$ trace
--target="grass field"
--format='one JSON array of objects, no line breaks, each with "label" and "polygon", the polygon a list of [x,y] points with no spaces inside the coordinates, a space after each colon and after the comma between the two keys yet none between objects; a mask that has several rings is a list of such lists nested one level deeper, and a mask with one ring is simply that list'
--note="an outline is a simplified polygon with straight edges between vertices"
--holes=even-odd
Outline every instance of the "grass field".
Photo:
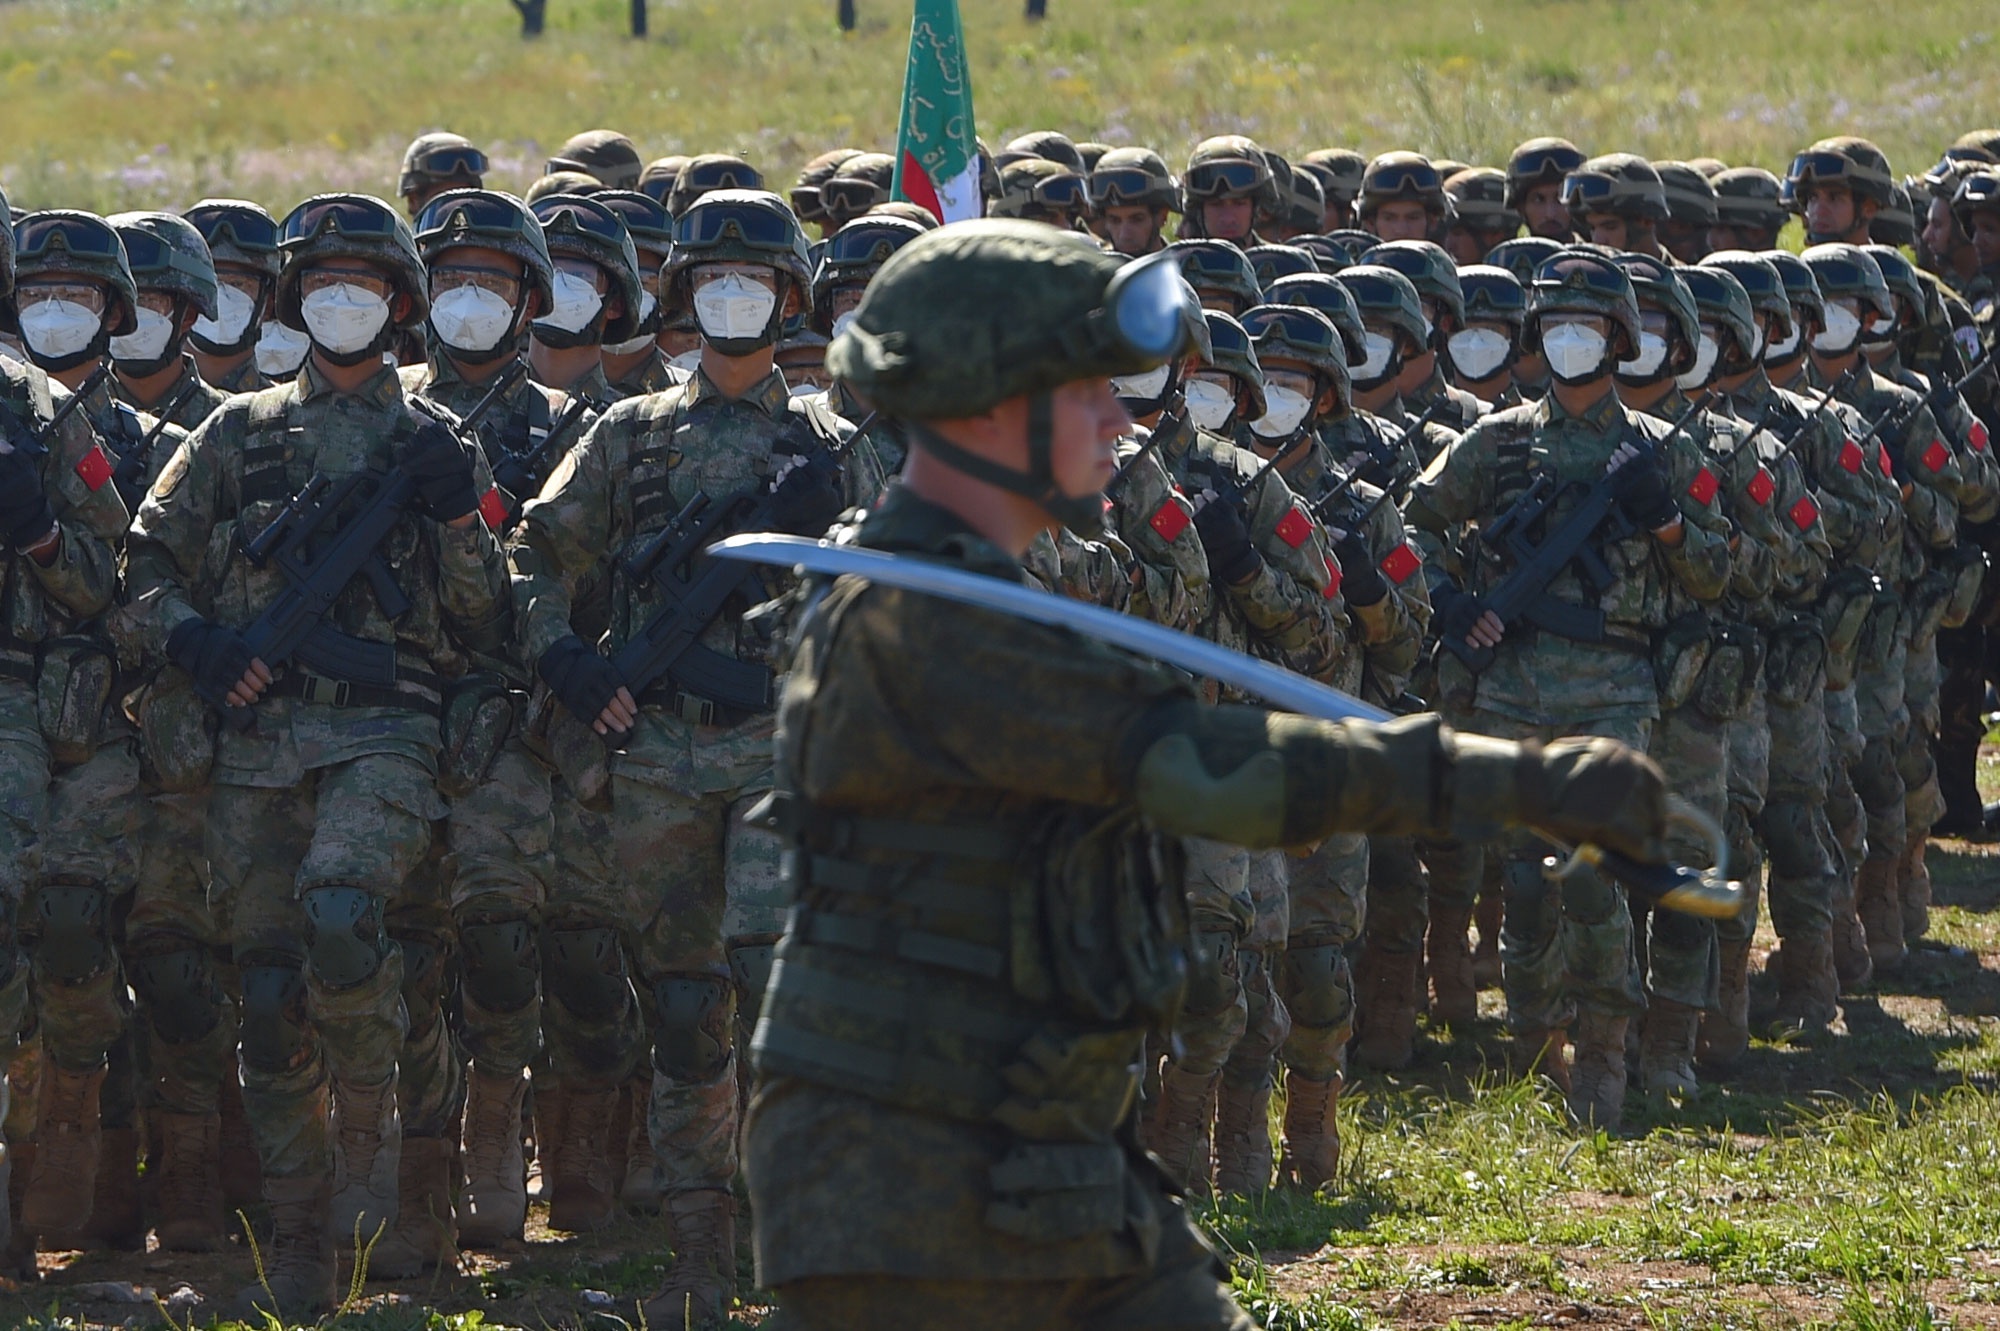
[{"label": "grass field", "polygon": [[[648,155],[716,149],[740,150],[777,178],[827,146],[892,144],[907,37],[906,0],[859,0],[860,29],[844,36],[833,25],[834,0],[653,0],[652,41],[624,38],[625,0],[551,0],[548,35],[524,44],[512,8],[497,0],[0,0],[0,185],[23,206],[182,206],[211,191],[253,197],[281,209],[317,188],[392,189],[400,148],[420,129],[449,125],[490,147],[501,184],[525,185],[551,147],[577,130],[605,124],[630,132]],[[1186,0],[1051,0],[1051,20],[1030,26],[1018,0],[963,0],[980,127],[991,144],[1050,124],[1080,136],[1155,145],[1177,160],[1205,134],[1241,128],[1284,152],[1345,143],[1371,151],[1402,147],[1490,163],[1531,133],[1563,132],[1590,150],[1632,149],[1653,156],[1713,155],[1780,168],[1796,148],[1827,132],[1873,135],[1901,169],[1920,170],[1960,131],[2000,118],[2000,65],[1992,41],[2000,20],[1988,0],[1938,0],[1894,7],[1798,0],[1783,5],[1697,0],[1645,5],[1603,0],[1264,0],[1245,6]]]}]

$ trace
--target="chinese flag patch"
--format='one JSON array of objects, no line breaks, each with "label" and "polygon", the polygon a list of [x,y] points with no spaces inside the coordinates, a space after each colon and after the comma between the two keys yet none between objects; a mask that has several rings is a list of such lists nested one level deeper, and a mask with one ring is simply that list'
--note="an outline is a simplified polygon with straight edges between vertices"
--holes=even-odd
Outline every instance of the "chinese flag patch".
[{"label": "chinese flag patch", "polygon": [[1809,529],[1819,516],[1819,511],[1810,494],[1802,497],[1788,510],[1788,515],[1799,531],[1803,532]]},{"label": "chinese flag patch", "polygon": [[1968,437],[1971,448],[1976,452],[1986,452],[1990,442],[1989,432],[1981,419],[1974,418],[1969,431]]},{"label": "chinese flag patch", "polygon": [[1864,458],[1859,446],[1850,438],[1845,440],[1838,459],[1840,466],[1851,474],[1859,474]]},{"label": "chinese flag patch", "polygon": [[75,471],[90,491],[95,492],[102,488],[114,475],[114,467],[101,444],[95,444],[76,464]]},{"label": "chinese flag patch", "polygon": [[1191,520],[1184,509],[1168,497],[1148,520],[1148,524],[1163,540],[1171,542],[1181,535],[1191,524]]},{"label": "chinese flag patch", "polygon": [[1886,477],[1893,477],[1893,463],[1887,446],[1878,443],[1878,465],[1882,475]]},{"label": "chinese flag patch", "polygon": [[1312,533],[1313,525],[1311,520],[1295,505],[1275,527],[1275,534],[1290,547],[1295,549],[1303,545]]},{"label": "chinese flag patch", "polygon": [[1400,586],[1421,566],[1421,560],[1408,543],[1399,545],[1380,561],[1379,569],[1393,583]]},{"label": "chinese flag patch", "polygon": [[1697,504],[1707,505],[1714,499],[1719,487],[1719,483],[1715,475],[1706,467],[1702,467],[1697,473],[1688,488],[1687,493]]},{"label": "chinese flag patch", "polygon": [[483,494],[479,502],[479,510],[488,527],[498,533],[511,515],[505,496],[496,484]]},{"label": "chinese flag patch", "polygon": [[1323,588],[1323,598],[1330,600],[1338,596],[1343,580],[1343,574],[1336,561],[1330,557],[1326,563],[1326,567],[1328,579]]},{"label": "chinese flag patch", "polygon": [[1757,472],[1746,486],[1746,494],[1759,506],[1768,505],[1775,491],[1775,480],[1766,468],[1760,466]]},{"label": "chinese flag patch", "polygon": [[1923,463],[1933,473],[1940,472],[1950,459],[1950,452],[1941,439],[1934,439],[1922,456]]}]

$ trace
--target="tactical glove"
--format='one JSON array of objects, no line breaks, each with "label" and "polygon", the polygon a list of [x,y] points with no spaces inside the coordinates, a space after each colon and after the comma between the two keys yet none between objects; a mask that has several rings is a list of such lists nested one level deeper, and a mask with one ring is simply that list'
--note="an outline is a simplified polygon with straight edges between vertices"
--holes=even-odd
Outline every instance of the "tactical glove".
[{"label": "tactical glove", "polygon": [[1480,598],[1446,582],[1432,588],[1433,629],[1439,637],[1462,642],[1487,609]]},{"label": "tactical glove", "polygon": [[44,539],[55,525],[55,518],[44,489],[38,459],[17,446],[12,451],[0,454],[0,528],[10,549],[21,550]]},{"label": "tactical glove", "polygon": [[1193,519],[1214,577],[1224,584],[1238,584],[1252,577],[1262,565],[1262,557],[1252,544],[1243,510],[1234,500],[1217,499],[1206,503]]},{"label": "tactical glove", "polygon": [[233,628],[198,618],[191,618],[180,623],[171,631],[166,648],[168,658],[191,676],[201,694],[219,705],[240,682],[251,667],[255,656],[244,638]]},{"label": "tactical glove", "polygon": [[1608,738],[1574,738],[1555,741],[1545,746],[1523,745],[1517,808],[1520,822],[1575,844],[1591,842],[1644,864],[1659,864],[1665,860],[1666,787],[1662,771],[1642,753]]},{"label": "tactical glove", "polygon": [[776,486],[772,496],[772,520],[779,530],[796,535],[814,537],[823,535],[845,509],[840,465],[823,450],[817,450],[793,467]]},{"label": "tactical glove", "polygon": [[1350,606],[1371,606],[1381,602],[1388,592],[1388,585],[1376,561],[1357,533],[1350,532],[1334,544],[1334,551],[1342,573],[1341,590]]},{"label": "tactical glove", "polygon": [[478,506],[472,457],[466,446],[444,425],[433,422],[423,426],[416,432],[405,466],[417,485],[420,500],[427,512],[439,522],[450,523],[471,514]]},{"label": "tactical glove", "polygon": [[1629,460],[1610,476],[1611,492],[1629,521],[1642,530],[1650,531],[1671,524],[1680,514],[1669,489],[1667,473],[1656,453],[1648,450]]},{"label": "tactical glove", "polygon": [[567,709],[586,724],[594,724],[626,681],[612,662],[595,651],[579,637],[573,634],[556,641],[542,655],[537,666],[538,674]]}]

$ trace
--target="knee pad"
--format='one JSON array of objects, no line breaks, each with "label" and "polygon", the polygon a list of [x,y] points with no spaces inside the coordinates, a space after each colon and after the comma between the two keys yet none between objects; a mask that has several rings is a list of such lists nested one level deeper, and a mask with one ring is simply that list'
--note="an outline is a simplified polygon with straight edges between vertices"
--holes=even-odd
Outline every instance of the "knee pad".
[{"label": "knee pad", "polygon": [[418,1010],[435,1011],[443,1001],[446,984],[448,952],[437,937],[428,933],[409,933],[391,930],[389,936],[402,952],[404,968],[402,991],[413,1016]]},{"label": "knee pad", "polygon": [[389,941],[383,927],[383,899],[361,887],[338,885],[312,888],[302,894],[301,903],[306,922],[307,965],[314,979],[331,989],[339,990],[357,987],[373,977],[388,954]]},{"label": "knee pad", "polygon": [[270,1073],[282,1072],[296,1065],[308,1052],[305,982],[301,964],[289,958],[242,966],[241,1056],[247,1068]]},{"label": "knee pad", "polygon": [[763,936],[753,936],[727,943],[727,953],[733,979],[738,991],[740,1007],[754,1017],[760,1009],[774,964],[776,940]]},{"label": "knee pad", "polygon": [[675,1081],[687,1083],[709,1081],[725,1068],[730,1054],[730,1033],[734,1017],[733,988],[729,982],[708,976],[674,976],[658,981],[654,987],[656,1022],[654,1063],[657,1071]]},{"label": "knee pad", "polygon": [[549,930],[545,934],[544,970],[548,994],[577,1018],[588,1021],[606,1021],[625,1011],[631,992],[617,931],[609,927]]},{"label": "knee pad", "polygon": [[1822,840],[1815,829],[1812,809],[1803,803],[1787,801],[1768,804],[1757,822],[1773,876],[1796,880],[1814,879],[1831,874],[1835,868],[1826,855]]},{"label": "knee pad", "polygon": [[492,1013],[517,1012],[535,999],[541,973],[535,923],[524,918],[463,925],[459,931],[462,977],[465,993],[478,1007]]},{"label": "knee pad", "polygon": [[1336,945],[1328,945],[1287,948],[1279,968],[1279,993],[1296,1026],[1324,1029],[1341,1027],[1353,1021],[1354,997],[1350,966],[1343,949]]},{"label": "knee pad", "polygon": [[1219,930],[1207,931],[1197,930],[1191,935],[1189,975],[1183,1008],[1189,1015],[1199,1017],[1220,1013],[1235,1003],[1240,989],[1240,978],[1237,960],[1237,936],[1233,931]]},{"label": "knee pad", "polygon": [[32,910],[37,934],[36,954],[38,969],[51,979],[70,986],[85,983],[103,973],[111,964],[109,893],[101,885],[47,884],[35,891]]},{"label": "knee pad", "polygon": [[208,951],[190,941],[183,946],[126,959],[132,986],[143,1003],[154,1032],[167,1044],[184,1045],[198,1041],[212,1031],[221,1017],[222,1004],[216,991]]},{"label": "knee pad", "polygon": [[1501,868],[1501,879],[1505,904],[1503,935],[1527,942],[1534,942],[1555,936],[1560,917],[1560,901],[1557,885],[1545,876],[1539,863],[1528,859],[1508,859]]}]

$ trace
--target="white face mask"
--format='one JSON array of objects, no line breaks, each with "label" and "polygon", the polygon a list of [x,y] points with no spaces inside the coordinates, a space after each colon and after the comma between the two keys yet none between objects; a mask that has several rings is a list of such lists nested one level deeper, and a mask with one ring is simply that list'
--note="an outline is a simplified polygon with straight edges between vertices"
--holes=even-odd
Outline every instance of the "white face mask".
[{"label": "white face mask", "polygon": [[1544,329],[1541,336],[1543,352],[1553,374],[1559,381],[1579,382],[1593,377],[1602,370],[1608,344],[1607,335],[1593,327],[1574,323],[1561,323]]},{"label": "white face mask", "polygon": [[766,331],[777,300],[776,292],[739,273],[729,273],[705,282],[695,290],[693,300],[697,322],[704,336],[712,340],[737,340],[758,338]]},{"label": "white face mask", "polygon": [[1122,399],[1150,402],[1157,401],[1166,388],[1172,366],[1163,365],[1141,374],[1113,378],[1111,384],[1114,395]]},{"label": "white face mask", "polygon": [[558,270],[555,275],[554,291],[555,299],[551,312],[535,322],[564,332],[579,333],[587,328],[603,307],[603,296],[592,282],[566,271]]},{"label": "white face mask", "polygon": [[1202,380],[1192,380],[1186,385],[1185,398],[1189,418],[1198,428],[1212,432],[1220,431],[1236,409],[1236,395],[1225,386]]},{"label": "white face mask", "polygon": [[1714,338],[1704,331],[1698,339],[1694,364],[1689,370],[1676,378],[1677,385],[1685,391],[1692,392],[1705,386],[1713,375],[1718,355],[1718,347]]},{"label": "white face mask", "polygon": [[603,353],[613,356],[626,356],[638,353],[654,345],[655,339],[652,334],[643,334],[625,342],[604,345],[602,349]]},{"label": "white face mask", "polygon": [[141,306],[137,311],[137,328],[133,333],[110,339],[110,350],[114,360],[130,362],[149,362],[159,360],[165,356],[174,334],[173,321],[167,316]]},{"label": "white face mask", "polygon": [[301,312],[313,342],[334,355],[349,355],[362,351],[375,341],[388,322],[390,307],[386,299],[367,289],[347,283],[312,292],[301,299]]},{"label": "white face mask", "polygon": [[1264,439],[1284,439],[1292,435],[1305,419],[1311,405],[1311,399],[1295,390],[1270,384],[1266,389],[1266,414],[1250,424],[1252,431]]},{"label": "white face mask", "polygon": [[205,316],[198,318],[193,327],[194,334],[217,346],[232,346],[239,342],[248,330],[256,312],[256,304],[252,297],[225,282],[218,288],[218,318],[212,321]]},{"label": "white face mask", "polygon": [[657,299],[651,291],[642,290],[639,318],[638,322],[642,325],[646,324],[651,319],[658,304]]},{"label": "white face mask", "polygon": [[430,322],[440,341],[451,350],[476,353],[495,350],[513,329],[516,312],[512,305],[496,293],[467,283],[435,295],[431,301]]},{"label": "white face mask", "polygon": [[1618,362],[1617,369],[1619,373],[1634,379],[1649,380],[1657,375],[1665,361],[1667,346],[1665,339],[1658,334],[1642,331],[1639,340],[1638,354],[1629,360]]},{"label": "white face mask", "polygon": [[1825,353],[1838,354],[1851,350],[1861,330],[1861,323],[1858,315],[1844,304],[1828,301],[1824,313],[1825,329],[1814,336],[1812,342],[1814,349]]},{"label": "white face mask", "polygon": [[831,325],[832,337],[839,337],[853,323],[859,310],[850,310],[835,317]]},{"label": "white face mask", "polygon": [[1765,334],[1761,324],[1753,327],[1752,341],[1747,353],[1749,361],[1755,362],[1762,356],[1765,346]]},{"label": "white face mask", "polygon": [[701,358],[700,348],[696,347],[671,358],[669,363],[673,367],[691,373],[698,368]]},{"label": "white face mask", "polygon": [[85,306],[62,300],[41,300],[19,308],[19,324],[26,347],[36,355],[56,360],[87,350],[102,328],[101,316]]},{"label": "white face mask", "polygon": [[1394,342],[1390,337],[1368,330],[1364,335],[1365,359],[1361,365],[1353,369],[1352,374],[1355,381],[1373,381],[1381,379],[1386,374],[1394,349]]},{"label": "white face mask", "polygon": [[272,318],[262,324],[254,355],[259,372],[272,379],[285,379],[297,373],[311,347],[307,336]]},{"label": "white face mask", "polygon": [[1472,381],[1483,381],[1500,372],[1513,348],[1511,339],[1495,329],[1470,328],[1451,334],[1447,344],[1451,362],[1461,375]]},{"label": "white face mask", "polygon": [[1784,339],[1767,344],[1763,359],[1768,363],[1781,363],[1793,357],[1799,351],[1802,341],[1802,328],[1796,321],[1791,324],[1791,331]]}]

